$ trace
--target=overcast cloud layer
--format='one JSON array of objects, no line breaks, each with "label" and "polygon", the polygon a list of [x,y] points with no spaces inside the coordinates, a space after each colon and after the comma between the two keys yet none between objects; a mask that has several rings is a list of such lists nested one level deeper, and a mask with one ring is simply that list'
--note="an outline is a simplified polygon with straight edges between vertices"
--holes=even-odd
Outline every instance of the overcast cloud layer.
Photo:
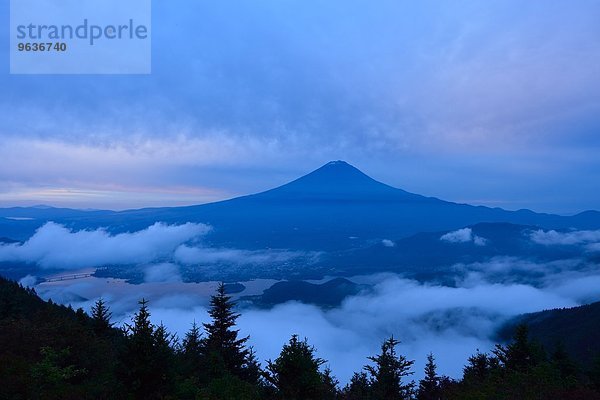
[{"label": "overcast cloud layer", "polygon": [[[346,159],[377,178],[408,190],[449,199],[512,208],[530,207],[542,211],[575,212],[600,206],[600,191],[588,182],[600,181],[600,119],[600,47],[599,2],[592,0],[579,0],[576,5],[564,2],[502,0],[480,1],[422,1],[416,2],[344,0],[327,1],[206,1],[177,0],[153,3],[153,74],[146,76],[10,76],[6,70],[0,75],[0,158],[0,205],[46,203],[84,207],[120,208],[167,204],[192,204],[265,189],[292,179],[332,159]],[[0,62],[8,67],[8,31],[0,32]],[[0,7],[0,17],[8,21],[8,1]]]}]

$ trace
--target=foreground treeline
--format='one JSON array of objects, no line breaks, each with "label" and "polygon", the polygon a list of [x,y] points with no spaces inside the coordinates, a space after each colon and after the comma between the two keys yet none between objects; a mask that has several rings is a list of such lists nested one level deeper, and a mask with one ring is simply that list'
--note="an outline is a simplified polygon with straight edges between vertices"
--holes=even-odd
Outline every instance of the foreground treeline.
[{"label": "foreground treeline", "polygon": [[284,345],[278,357],[261,366],[248,344],[248,337],[240,337],[236,328],[237,313],[222,284],[211,300],[210,322],[200,326],[194,323],[183,338],[177,338],[162,325],[152,325],[146,301],[141,300],[139,309],[128,325],[119,329],[112,326],[108,306],[101,300],[96,303],[90,316],[81,311],[43,301],[31,290],[0,278],[0,399],[204,399],[363,400],[413,399],[426,400],[457,399],[600,399],[600,358],[585,368],[578,366],[559,345],[549,353],[530,339],[524,326],[518,328],[512,341],[506,345],[497,345],[492,354],[476,353],[467,360],[462,379],[454,380],[437,374],[434,355],[429,355],[423,381],[412,381],[413,362],[397,352],[399,342],[392,337],[383,341],[380,352],[366,360],[364,369],[355,373],[349,384],[341,388],[324,359],[317,358],[314,348],[304,339],[294,335]]}]

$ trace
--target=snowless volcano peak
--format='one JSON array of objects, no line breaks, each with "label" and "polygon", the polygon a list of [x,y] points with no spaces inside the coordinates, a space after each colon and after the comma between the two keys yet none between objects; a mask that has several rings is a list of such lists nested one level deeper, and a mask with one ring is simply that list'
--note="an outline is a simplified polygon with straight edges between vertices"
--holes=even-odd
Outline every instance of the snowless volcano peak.
[{"label": "snowless volcano peak", "polygon": [[335,160],[327,163],[315,170],[287,184],[263,193],[270,197],[282,196],[286,198],[293,197],[301,199],[312,198],[346,200],[359,200],[385,197],[391,200],[405,199],[422,200],[422,196],[414,195],[399,189],[397,189],[377,181],[350,164],[341,160]]}]

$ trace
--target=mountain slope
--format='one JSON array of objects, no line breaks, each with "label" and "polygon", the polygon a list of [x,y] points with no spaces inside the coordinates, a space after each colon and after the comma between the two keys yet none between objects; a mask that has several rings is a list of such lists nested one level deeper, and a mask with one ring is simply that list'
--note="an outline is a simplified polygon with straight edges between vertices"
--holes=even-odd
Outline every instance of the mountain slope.
[{"label": "mountain slope", "polygon": [[[189,207],[155,208],[104,213],[91,213],[54,219],[76,229],[106,227],[113,232],[132,231],[142,229],[157,221],[172,223],[198,222],[211,224],[214,228],[206,240],[211,245],[256,249],[265,248],[282,248],[330,251],[364,246],[374,239],[407,237],[419,232],[452,230],[482,222],[505,222],[549,228],[600,228],[600,212],[589,212],[572,217],[535,213],[528,210],[513,211],[448,202],[411,193],[378,182],[343,161],[334,161],[292,182],[265,192],[214,203]],[[12,233],[20,223],[23,228],[19,234],[8,234],[0,229],[0,236],[23,240],[32,234],[34,228],[44,223],[43,218],[32,221],[3,221],[2,230],[10,223]]]},{"label": "mountain slope", "polygon": [[600,301],[590,304],[572,308],[548,310],[519,316],[507,323],[499,333],[501,339],[509,338],[518,324],[527,324],[530,335],[541,343],[547,350],[552,351],[558,344],[562,344],[569,354],[575,359],[585,364],[589,364],[595,356],[600,356],[600,341],[597,336],[600,329]]},{"label": "mountain slope", "polygon": [[448,202],[411,193],[377,182],[345,162],[336,161],[327,164],[313,172],[290,183],[265,192],[216,203],[182,208],[138,210],[124,213],[120,216],[131,221],[142,222],[148,217],[173,223],[191,221],[208,223],[216,227],[208,239],[212,244],[251,248],[288,248],[318,250],[331,250],[353,248],[364,245],[373,238],[402,238],[419,232],[451,230],[482,222],[505,222],[554,228],[600,228],[600,213],[590,213],[583,218],[569,217],[535,213],[528,210],[513,211]]},{"label": "mountain slope", "polygon": [[[419,279],[427,280],[431,278],[443,279],[447,274],[449,278],[454,278],[461,272],[452,267],[458,264],[467,264],[488,262],[495,257],[517,260],[527,260],[541,263],[562,260],[584,259],[595,262],[593,253],[585,253],[579,245],[546,246],[531,240],[531,233],[540,229],[538,227],[505,223],[479,223],[456,231],[424,232],[395,240],[376,240],[363,247],[331,252],[319,262],[325,267],[336,267],[345,274],[351,275],[375,268],[384,271],[397,271]],[[540,271],[522,271],[518,274],[514,271],[497,271],[508,278],[516,280],[525,278],[529,275],[535,277]],[[442,240],[444,238],[462,232],[468,236],[460,240]]]},{"label": "mountain slope", "polygon": [[256,305],[268,307],[291,301],[295,301],[327,307],[339,306],[346,297],[356,295],[360,292],[369,289],[369,286],[357,284],[347,279],[341,278],[335,278],[321,284],[316,284],[303,281],[284,281],[276,283],[269,288],[265,290],[263,294],[258,296],[247,296],[242,299],[251,301]]},{"label": "mountain slope", "polygon": [[[81,310],[76,311],[67,307],[44,301],[38,297],[33,289],[26,289],[15,283],[0,277],[0,383],[0,399],[95,399],[104,398],[119,399],[124,388],[115,378],[118,365],[118,353],[123,344],[122,332],[114,327],[101,336],[95,332],[92,319]],[[70,371],[79,371],[78,375],[68,375]]]},{"label": "mountain slope", "polygon": [[433,198],[429,198],[404,191],[379,182],[371,178],[355,167],[343,161],[332,161],[312,172],[287,184],[249,197],[263,200],[272,199],[280,201],[302,202],[309,201],[373,202],[380,201],[389,201],[409,203],[430,203],[443,201]]}]

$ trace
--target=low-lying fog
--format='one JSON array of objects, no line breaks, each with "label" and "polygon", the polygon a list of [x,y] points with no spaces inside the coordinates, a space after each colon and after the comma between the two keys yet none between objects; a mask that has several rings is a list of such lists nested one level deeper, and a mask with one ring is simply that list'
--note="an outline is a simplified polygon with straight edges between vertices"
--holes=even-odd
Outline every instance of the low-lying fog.
[{"label": "low-lying fog", "polygon": [[[477,350],[487,351],[492,347],[495,329],[508,318],[517,314],[558,307],[574,306],[600,297],[600,275],[562,274],[550,280],[542,287],[519,284],[496,284],[487,282],[474,273],[456,287],[423,284],[394,275],[384,274],[351,278],[354,282],[374,285],[372,291],[346,298],[339,308],[325,309],[292,301],[269,309],[242,307],[239,325],[242,335],[251,335],[250,342],[262,360],[276,357],[283,344],[294,333],[307,337],[316,348],[319,356],[328,360],[338,379],[344,383],[365,364],[367,356],[375,354],[382,339],[392,334],[403,342],[399,350],[415,361],[415,377],[420,376],[427,352],[433,352],[437,358],[441,373],[458,377],[467,358]],[[209,297],[218,283],[155,282],[131,285],[119,280],[91,278],[78,280],[42,283],[35,288],[42,297],[89,310],[95,300],[101,296],[107,300],[113,312],[113,319],[117,325],[127,322],[137,307],[137,301],[143,297],[149,299],[153,322],[162,322],[181,337],[193,321],[202,322],[207,320],[206,309]],[[243,282],[247,289],[239,295],[259,294],[276,281],[270,280]]]},{"label": "low-lying fog", "polygon": [[[499,256],[484,263],[454,265],[457,279],[451,286],[413,281],[394,274],[382,274],[352,277],[353,282],[371,285],[371,289],[345,299],[340,306],[327,309],[291,301],[265,310],[246,304],[240,308],[239,326],[243,335],[250,335],[250,342],[262,360],[276,357],[284,344],[294,332],[307,339],[316,347],[318,356],[327,360],[338,379],[344,383],[367,362],[367,357],[377,353],[382,340],[391,335],[401,340],[400,352],[415,360],[415,378],[420,377],[427,353],[433,352],[437,359],[440,372],[458,378],[467,359],[477,350],[488,351],[493,345],[495,331],[504,321],[518,314],[559,307],[570,307],[600,299],[600,270],[597,263],[581,258],[542,263]],[[162,322],[181,338],[193,322],[207,321],[206,310],[209,298],[216,286],[216,282],[186,283],[181,281],[177,260],[183,246],[197,246],[189,241],[210,229],[193,223],[176,227],[158,224],[145,231],[112,236],[102,230],[71,232],[62,226],[50,225],[43,227],[29,242],[0,246],[0,260],[24,260],[37,263],[41,268],[59,263],[67,265],[73,273],[86,266],[93,270],[93,259],[102,263],[128,261],[147,264],[144,284],[132,285],[119,280],[89,277],[81,279],[37,284],[35,288],[41,297],[88,310],[98,297],[103,297],[111,307],[116,325],[126,323],[138,307],[137,301],[143,297],[149,300],[153,321]],[[596,251],[600,240],[598,232],[560,234],[540,231],[533,240],[546,241],[548,245],[562,245],[565,241],[582,247],[582,252]],[[258,294],[273,284],[274,280],[257,280],[243,283],[247,289],[235,296]],[[30,276],[22,280],[23,285],[35,285],[36,279]],[[244,258],[234,251],[228,255]]]}]

